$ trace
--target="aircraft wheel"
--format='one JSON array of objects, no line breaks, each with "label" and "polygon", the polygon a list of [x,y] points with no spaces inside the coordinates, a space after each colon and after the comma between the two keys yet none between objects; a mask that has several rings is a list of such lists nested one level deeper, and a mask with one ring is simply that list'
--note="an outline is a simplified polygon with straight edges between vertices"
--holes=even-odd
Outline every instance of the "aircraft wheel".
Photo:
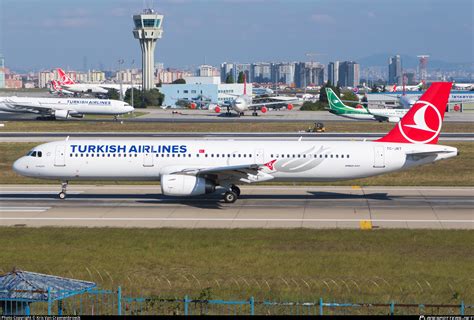
[{"label": "aircraft wheel", "polygon": [[252,115],[254,116],[258,116],[258,113],[257,112],[253,112]]},{"label": "aircraft wheel", "polygon": [[229,191],[224,194],[224,201],[227,203],[234,203],[237,199],[238,197],[236,193],[232,191]]},{"label": "aircraft wheel", "polygon": [[62,200],[66,198],[66,193],[64,192],[60,192],[58,195],[61,200],[62,198]]},{"label": "aircraft wheel", "polygon": [[240,196],[241,192],[240,188],[234,185],[231,187],[231,191],[235,193],[239,198]]}]

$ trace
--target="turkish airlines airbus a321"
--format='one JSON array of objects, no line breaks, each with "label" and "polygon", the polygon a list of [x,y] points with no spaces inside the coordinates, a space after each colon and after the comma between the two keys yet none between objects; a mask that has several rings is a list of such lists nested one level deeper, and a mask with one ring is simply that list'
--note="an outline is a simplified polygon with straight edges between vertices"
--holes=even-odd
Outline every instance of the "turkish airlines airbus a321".
[{"label": "turkish airlines airbus a321", "polygon": [[458,152],[456,148],[437,144],[452,83],[432,83],[432,85],[389,133],[376,141],[271,141],[265,140],[237,141],[180,140],[70,140],[47,143],[37,146],[13,164],[14,171],[22,175],[37,178],[62,180],[61,200],[66,197],[66,187],[69,180],[161,180],[162,194],[172,196],[197,196],[215,192],[217,188],[223,190],[225,202],[234,203],[240,194],[239,184],[267,181],[330,181],[368,177],[402,170],[457,156]]}]

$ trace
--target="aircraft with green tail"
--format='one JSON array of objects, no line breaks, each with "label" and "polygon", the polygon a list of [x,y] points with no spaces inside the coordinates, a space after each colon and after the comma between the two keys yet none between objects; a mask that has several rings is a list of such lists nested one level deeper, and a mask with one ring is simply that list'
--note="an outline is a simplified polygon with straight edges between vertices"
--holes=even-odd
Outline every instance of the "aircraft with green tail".
[{"label": "aircraft with green tail", "polygon": [[361,104],[360,107],[355,107],[347,106],[336,94],[331,88],[326,88],[326,90],[329,106],[329,111],[334,114],[340,116],[352,119],[361,120],[373,120],[381,122],[399,122],[402,117],[407,113],[408,109],[388,109],[384,108],[378,109],[369,109],[367,105]]}]

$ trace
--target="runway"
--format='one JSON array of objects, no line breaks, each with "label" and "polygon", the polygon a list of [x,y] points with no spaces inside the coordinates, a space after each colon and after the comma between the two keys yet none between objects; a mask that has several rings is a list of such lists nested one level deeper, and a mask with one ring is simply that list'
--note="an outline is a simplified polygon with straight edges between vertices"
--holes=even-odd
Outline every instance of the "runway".
[{"label": "runway", "polygon": [[[150,108],[148,109],[136,109],[135,112],[145,112],[148,114],[133,118],[124,118],[119,120],[125,122],[145,122],[168,123],[208,123],[223,122],[230,123],[277,122],[311,122],[354,121],[359,122],[363,120],[356,120],[334,115],[326,111],[310,111],[290,110],[272,111],[252,117],[251,113],[240,117],[235,114],[228,116],[224,113],[218,114],[203,110],[177,109],[173,110],[169,109],[164,110],[160,108]],[[449,112],[445,114],[444,122],[474,122],[474,112]],[[28,114],[8,113],[0,112],[0,121],[39,121],[36,114]],[[102,117],[95,119],[92,117],[85,119],[78,119],[58,120],[61,121],[76,121],[99,122],[115,122],[114,117]],[[373,122],[370,119],[365,122]]]},{"label": "runway", "polygon": [[255,186],[242,187],[242,195],[235,204],[227,204],[221,201],[221,195],[213,195],[196,198],[176,198],[163,196],[160,192],[160,187],[155,185],[104,185],[100,186],[82,185],[70,185],[67,200],[59,200],[56,196],[59,190],[59,185],[2,185],[0,189],[0,226],[27,226],[32,227],[53,226],[102,227],[134,227],[157,228],[170,227],[185,228],[360,228],[361,221],[371,221],[374,228],[403,228],[414,229],[421,228],[444,229],[474,229],[474,192],[472,188],[416,187],[332,187]]}]

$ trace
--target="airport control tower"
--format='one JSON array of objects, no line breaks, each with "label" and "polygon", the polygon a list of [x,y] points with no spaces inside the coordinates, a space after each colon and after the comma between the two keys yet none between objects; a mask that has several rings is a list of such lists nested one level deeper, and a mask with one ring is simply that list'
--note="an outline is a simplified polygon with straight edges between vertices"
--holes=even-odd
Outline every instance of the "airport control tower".
[{"label": "airport control tower", "polygon": [[157,13],[152,9],[145,9],[142,13],[133,16],[134,24],[134,28],[133,33],[135,38],[139,40],[142,53],[142,90],[149,90],[155,87],[154,76],[154,52],[157,39],[162,38],[162,27],[163,15]]}]

